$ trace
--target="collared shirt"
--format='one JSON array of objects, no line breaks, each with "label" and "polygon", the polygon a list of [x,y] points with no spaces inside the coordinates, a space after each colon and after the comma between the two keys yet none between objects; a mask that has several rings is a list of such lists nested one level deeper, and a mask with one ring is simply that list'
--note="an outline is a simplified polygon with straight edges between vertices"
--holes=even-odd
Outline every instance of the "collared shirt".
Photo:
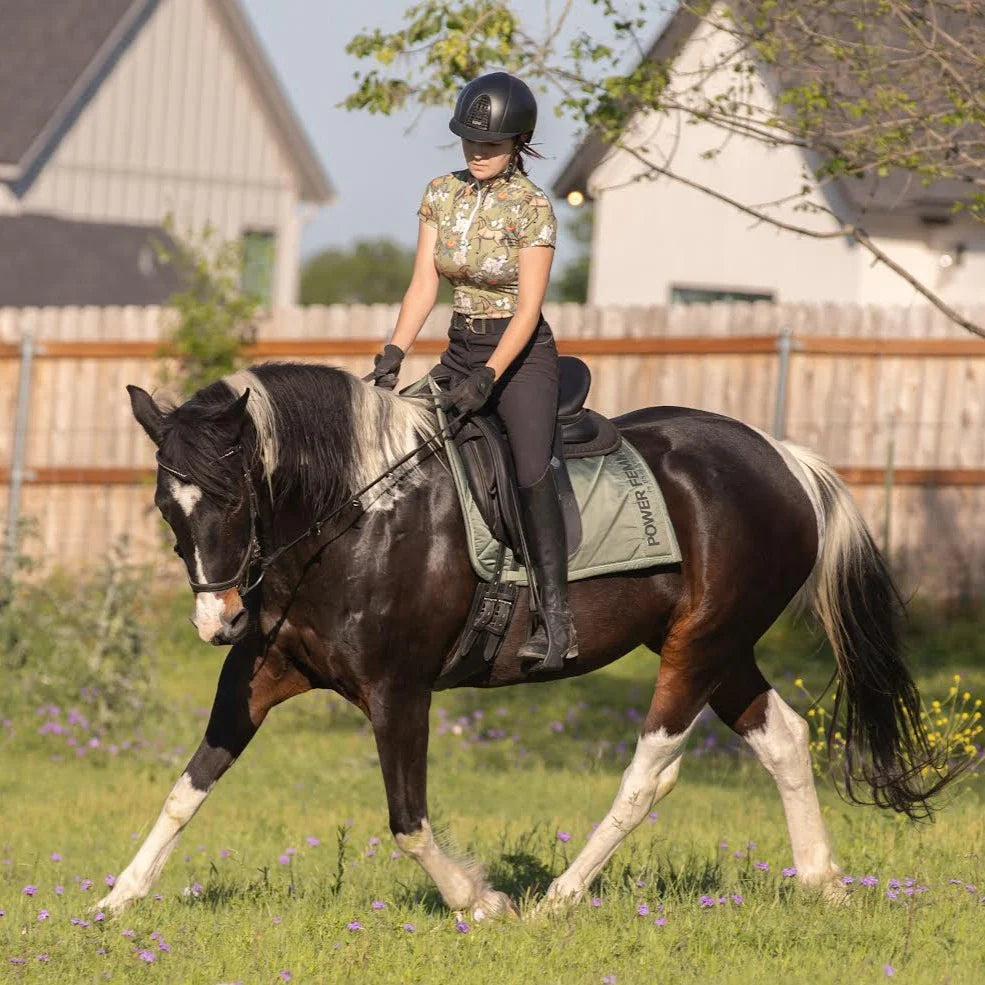
[{"label": "collared shirt", "polygon": [[551,204],[544,192],[518,171],[507,178],[503,174],[480,184],[467,169],[436,177],[428,185],[417,213],[421,221],[437,229],[434,257],[438,272],[447,278],[454,288],[453,306],[455,311],[479,317],[508,317],[516,312],[519,268],[519,249],[532,246],[555,247],[557,224]]}]

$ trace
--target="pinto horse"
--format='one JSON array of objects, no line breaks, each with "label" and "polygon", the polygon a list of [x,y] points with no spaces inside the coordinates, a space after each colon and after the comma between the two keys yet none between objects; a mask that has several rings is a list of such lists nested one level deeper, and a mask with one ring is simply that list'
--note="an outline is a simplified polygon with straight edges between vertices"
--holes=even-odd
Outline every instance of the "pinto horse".
[{"label": "pinto horse", "polygon": [[[410,454],[437,431],[430,403],[369,386],[341,369],[295,364],[265,364],[212,383],[176,409],[163,409],[142,389],[129,387],[134,416],[158,448],[156,503],[170,526],[195,594],[195,627],[205,643],[229,645],[204,738],[175,785],[145,842],[100,905],[116,911],[147,894],[189,821],[277,703],[313,688],[333,689],[358,706],[371,722],[385,783],[391,829],[399,847],[425,868],[451,909],[470,911],[476,920],[512,911],[510,898],[489,885],[480,870],[450,857],[436,842],[428,821],[426,771],[431,693],[464,627],[476,585],[453,481],[436,443]],[[549,887],[546,906],[580,899],[618,846],[676,783],[687,736],[705,703],[745,740],[778,784],[799,881],[830,892],[839,879],[813,784],[807,725],[764,680],[753,655],[756,642],[801,589],[830,637],[838,669],[839,726],[847,745],[845,783],[849,797],[916,816],[929,811],[929,799],[950,777],[932,755],[919,718],[919,694],[901,657],[897,631],[900,601],[879,551],[843,483],[821,458],[725,417],[697,410],[663,407],[638,410],[614,420],[621,433],[645,456],[662,488],[684,558],[678,566],[575,582],[569,587],[580,656],[555,673],[530,676],[516,655],[529,621],[524,591],[501,653],[471,686],[496,687],[590,673],[643,644],[660,655],[654,695],[613,805],[575,860]],[[358,499],[356,493],[408,454],[411,461]]]}]

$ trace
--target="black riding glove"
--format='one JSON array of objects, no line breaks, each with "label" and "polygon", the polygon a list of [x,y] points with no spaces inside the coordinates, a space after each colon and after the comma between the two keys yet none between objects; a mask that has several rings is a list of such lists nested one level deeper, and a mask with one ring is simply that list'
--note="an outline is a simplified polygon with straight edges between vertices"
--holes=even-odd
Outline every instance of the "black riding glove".
[{"label": "black riding glove", "polygon": [[375,386],[391,390],[395,388],[398,378],[400,367],[405,354],[401,348],[391,343],[386,345],[382,353],[374,357],[373,381]]},{"label": "black riding glove", "polygon": [[454,386],[451,390],[439,397],[439,403],[447,412],[452,411],[463,417],[473,413],[485,405],[495,385],[495,374],[492,368],[485,366],[475,370],[467,377]]}]

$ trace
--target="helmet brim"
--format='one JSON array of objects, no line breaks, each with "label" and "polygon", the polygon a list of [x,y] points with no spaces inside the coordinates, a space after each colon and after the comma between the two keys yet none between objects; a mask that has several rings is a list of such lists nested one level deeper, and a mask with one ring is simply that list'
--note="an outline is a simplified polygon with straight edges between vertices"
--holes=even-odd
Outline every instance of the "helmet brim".
[{"label": "helmet brim", "polygon": [[481,143],[493,143],[518,137],[520,133],[491,132],[470,127],[459,122],[453,118],[449,123],[449,129],[459,137]]}]

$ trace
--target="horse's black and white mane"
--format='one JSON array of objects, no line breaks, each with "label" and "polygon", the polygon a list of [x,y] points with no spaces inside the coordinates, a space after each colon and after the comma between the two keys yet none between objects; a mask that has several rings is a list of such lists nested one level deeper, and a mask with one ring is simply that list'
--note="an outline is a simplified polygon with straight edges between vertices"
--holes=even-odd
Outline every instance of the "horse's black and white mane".
[{"label": "horse's black and white mane", "polygon": [[403,398],[387,390],[368,385],[342,369],[307,364],[271,363],[240,371],[206,387],[166,416],[160,454],[171,468],[187,474],[206,496],[220,503],[231,503],[242,494],[236,475],[242,464],[237,458],[222,457],[229,449],[229,422],[224,418],[234,398],[249,390],[247,409],[256,438],[243,449],[261,464],[275,507],[296,495],[317,515],[335,508],[357,489],[362,488],[436,430],[435,417],[426,402]]}]

